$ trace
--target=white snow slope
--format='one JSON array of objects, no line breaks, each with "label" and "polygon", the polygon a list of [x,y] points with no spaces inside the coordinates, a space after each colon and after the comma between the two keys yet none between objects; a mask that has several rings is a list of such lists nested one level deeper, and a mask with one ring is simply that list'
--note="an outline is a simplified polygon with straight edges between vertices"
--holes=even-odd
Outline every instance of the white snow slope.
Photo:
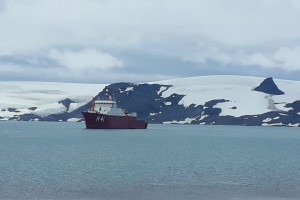
[{"label": "white snow slope", "polygon": [[[29,114],[35,114],[41,116],[46,116],[50,114],[65,112],[66,110],[65,106],[57,102],[68,98],[75,102],[70,104],[69,112],[78,108],[88,102],[106,86],[105,84],[92,84],[70,83],[42,82],[20,82],[2,81],[0,84],[0,114],[1,120],[7,120],[12,117],[16,115]],[[14,112],[8,111],[8,108],[14,108],[17,110]],[[31,110],[32,106],[37,108],[35,110]]]},{"label": "white snow slope", "polygon": [[[175,93],[178,94],[187,95],[179,102],[187,107],[191,104],[202,105],[211,100],[222,99],[228,100],[228,102],[218,103],[215,107],[223,109],[221,115],[225,116],[228,115],[237,117],[244,115],[253,115],[265,113],[275,109],[287,111],[289,109],[284,107],[287,103],[291,103],[300,99],[300,81],[296,81],[273,79],[279,89],[286,93],[283,95],[277,95],[271,96],[261,92],[252,91],[252,89],[258,86],[265,78],[261,77],[219,75],[220,76],[204,76],[152,82],[148,84],[173,85],[168,89],[162,86],[159,92],[164,97],[168,97]],[[92,97],[99,93],[108,84],[90,84],[68,83],[38,82],[12,82],[6,81],[0,83],[0,120],[7,120],[12,117],[25,114],[35,114],[43,117],[52,114],[56,114],[66,112],[65,106],[57,102],[68,98],[76,103],[71,103],[68,113],[76,109],[90,101]],[[16,111],[8,111],[9,108],[14,108]],[[274,101],[276,105],[269,106]],[[29,109],[36,106],[35,110]],[[76,118],[69,121],[76,121]]]},{"label": "white snow slope", "polygon": [[[228,115],[237,117],[244,115],[253,115],[265,113],[271,111],[269,107],[269,101],[273,100],[276,104],[278,110],[288,111],[288,108],[285,108],[286,103],[291,103],[297,100],[300,100],[300,81],[295,81],[274,79],[275,84],[286,94],[282,95],[275,95],[271,96],[262,92],[252,91],[252,89],[260,85],[260,83],[266,78],[260,77],[239,76],[223,75],[218,75],[214,76],[205,76],[186,78],[162,81],[154,82],[153,83],[169,85],[174,85],[172,87],[162,93],[162,97],[168,97],[174,93],[179,94],[186,95],[180,102],[187,107],[193,103],[197,105],[203,105],[210,100],[221,99],[229,100],[229,102],[220,103],[215,106],[217,108],[221,108],[222,110],[221,116],[225,116]],[[236,109],[232,109],[232,107],[236,107]]]}]

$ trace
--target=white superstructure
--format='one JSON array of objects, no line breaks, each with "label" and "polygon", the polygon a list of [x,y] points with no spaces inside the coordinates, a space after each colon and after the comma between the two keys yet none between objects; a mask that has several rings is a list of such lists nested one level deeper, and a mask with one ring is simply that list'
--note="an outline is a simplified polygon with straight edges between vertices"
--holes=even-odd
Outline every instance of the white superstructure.
[{"label": "white superstructure", "polygon": [[101,114],[111,115],[124,116],[126,116],[125,115],[124,111],[120,108],[117,107],[117,103],[115,101],[109,100],[96,100],[94,104],[94,111],[95,111]]},{"label": "white superstructure", "polygon": [[118,107],[116,101],[112,100],[111,96],[110,96],[106,94],[105,100],[94,100],[93,98],[91,112],[96,112],[100,114],[110,115],[117,116],[131,116],[135,117],[138,115],[135,113],[128,113],[126,112],[122,109]]}]

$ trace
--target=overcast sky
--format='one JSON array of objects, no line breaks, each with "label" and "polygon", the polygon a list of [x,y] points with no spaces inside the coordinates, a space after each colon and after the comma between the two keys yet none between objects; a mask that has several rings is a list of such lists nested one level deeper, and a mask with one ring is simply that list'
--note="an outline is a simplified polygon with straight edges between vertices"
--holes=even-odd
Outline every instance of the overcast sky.
[{"label": "overcast sky", "polygon": [[123,81],[142,82],[182,77],[222,74],[227,74],[271,77],[286,79],[300,80],[300,0],[294,0],[0,0],[0,80],[20,80],[107,83]]}]

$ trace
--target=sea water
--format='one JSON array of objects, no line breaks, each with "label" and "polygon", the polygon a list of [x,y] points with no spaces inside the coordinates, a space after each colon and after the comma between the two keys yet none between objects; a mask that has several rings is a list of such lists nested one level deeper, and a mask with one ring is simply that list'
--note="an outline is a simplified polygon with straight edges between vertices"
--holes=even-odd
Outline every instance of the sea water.
[{"label": "sea water", "polygon": [[147,130],[86,130],[83,123],[25,122],[0,122],[0,199],[120,199],[130,200],[145,199],[161,200],[170,199],[221,199],[269,200],[300,199],[300,128],[257,127],[174,125],[149,125]]}]

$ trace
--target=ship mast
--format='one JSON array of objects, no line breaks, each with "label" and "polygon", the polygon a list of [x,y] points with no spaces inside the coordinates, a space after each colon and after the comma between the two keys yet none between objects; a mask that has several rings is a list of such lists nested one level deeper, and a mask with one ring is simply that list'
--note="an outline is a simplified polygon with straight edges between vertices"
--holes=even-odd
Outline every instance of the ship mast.
[{"label": "ship mast", "polygon": [[94,111],[95,105],[95,97],[93,97],[91,104],[91,111]]},{"label": "ship mast", "polygon": [[106,88],[105,93],[105,100],[109,101],[110,100],[110,96],[108,92],[108,88]]}]

